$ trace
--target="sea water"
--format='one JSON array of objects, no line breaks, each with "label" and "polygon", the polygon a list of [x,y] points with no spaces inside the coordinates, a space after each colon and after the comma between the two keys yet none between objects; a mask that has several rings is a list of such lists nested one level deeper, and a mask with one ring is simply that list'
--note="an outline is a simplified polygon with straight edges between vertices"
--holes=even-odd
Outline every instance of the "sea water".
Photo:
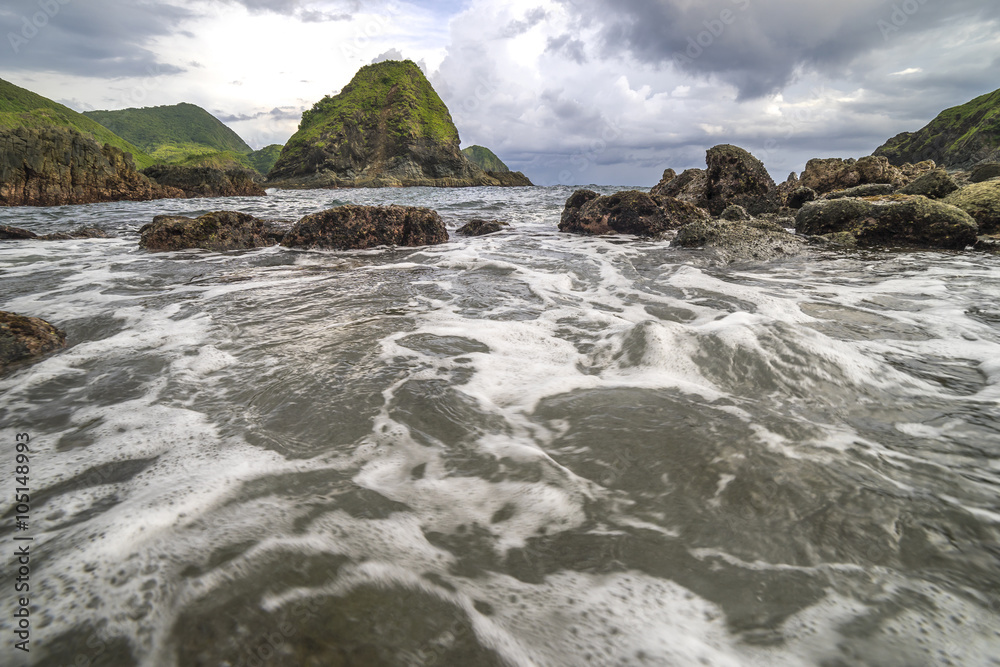
[{"label": "sea water", "polygon": [[[556,228],[569,188],[271,191],[267,197],[0,209],[0,222],[44,233],[100,225],[113,239],[0,242],[0,309],[46,318],[68,332],[68,348],[0,376],[3,568],[0,665],[736,665],[903,666],[1000,665],[1000,257],[970,252],[822,252],[766,264],[722,265],[707,251],[673,249],[666,240],[568,235]],[[439,210],[452,236],[444,246],[343,251],[146,252],[138,247],[138,229],[157,215],[230,209],[285,222],[343,203],[419,205]],[[14,649],[16,576],[15,537],[30,537],[30,654]],[[30,434],[31,510],[26,530],[16,528],[14,449],[17,433]],[[472,217],[505,220],[509,230],[469,239],[453,232]]]}]

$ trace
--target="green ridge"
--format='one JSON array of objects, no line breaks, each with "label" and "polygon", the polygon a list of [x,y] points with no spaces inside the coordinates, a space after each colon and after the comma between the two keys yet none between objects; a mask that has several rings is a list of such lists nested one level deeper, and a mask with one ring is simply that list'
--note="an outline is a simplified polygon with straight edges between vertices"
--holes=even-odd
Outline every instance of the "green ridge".
[{"label": "green ridge", "polygon": [[149,153],[159,163],[181,163],[192,157],[227,152],[246,155],[252,152],[251,147],[232,130],[204,109],[193,104],[181,103],[175,105],[117,110],[84,112],[86,116],[100,124]]},{"label": "green ridge", "polygon": [[100,145],[109,144],[127,153],[131,153],[138,169],[153,165],[155,160],[141,149],[93,120],[63,105],[6,81],[0,78],[0,128],[33,127],[59,127],[70,128],[91,137]]},{"label": "green ridge", "polygon": [[247,156],[252,167],[265,176],[271,170],[278,159],[281,153],[283,145],[273,144],[251,153]]},{"label": "green ridge", "polygon": [[477,145],[473,145],[461,150],[468,159],[485,171],[505,173],[510,171],[508,167],[489,149],[485,147]]},{"label": "green ridge", "polygon": [[950,108],[942,112],[926,126],[917,132],[899,134],[877,149],[874,154],[884,156],[897,166],[907,162],[913,163],[930,159],[947,167],[967,167],[993,152],[1000,151],[1000,89],[976,98],[965,104]]}]

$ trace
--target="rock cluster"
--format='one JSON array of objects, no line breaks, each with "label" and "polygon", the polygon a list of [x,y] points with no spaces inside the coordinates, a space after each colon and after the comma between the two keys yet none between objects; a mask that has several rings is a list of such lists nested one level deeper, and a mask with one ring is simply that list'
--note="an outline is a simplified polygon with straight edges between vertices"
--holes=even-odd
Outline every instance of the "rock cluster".
[{"label": "rock cluster", "polygon": [[278,244],[286,232],[274,224],[244,213],[228,211],[219,211],[205,214],[195,219],[181,216],[156,216],[153,221],[140,229],[140,246],[151,251],[165,251],[196,248],[217,251],[222,251],[272,246]]},{"label": "rock cluster", "polygon": [[67,334],[51,324],[39,318],[25,316],[0,310],[0,373],[13,364],[34,359],[65,346]]},{"label": "rock cluster", "polygon": [[266,196],[265,189],[256,181],[259,177],[256,173],[245,169],[230,169],[225,171],[210,167],[193,167],[170,165],[156,165],[142,170],[143,174],[162,186],[181,190],[187,198],[210,197],[253,196]]},{"label": "rock cluster", "polygon": [[595,235],[615,233],[632,234],[642,236],[658,236],[695,220],[707,218],[708,214],[693,204],[667,196],[645,193],[633,190],[620,192],[605,197],[589,190],[576,191],[568,200],[559,224],[560,231]]},{"label": "rock cluster", "polygon": [[293,226],[280,242],[285,247],[321,249],[364,249],[383,245],[416,246],[439,244],[449,240],[446,228],[438,213],[428,208],[396,206],[366,206],[346,205],[306,216]]}]

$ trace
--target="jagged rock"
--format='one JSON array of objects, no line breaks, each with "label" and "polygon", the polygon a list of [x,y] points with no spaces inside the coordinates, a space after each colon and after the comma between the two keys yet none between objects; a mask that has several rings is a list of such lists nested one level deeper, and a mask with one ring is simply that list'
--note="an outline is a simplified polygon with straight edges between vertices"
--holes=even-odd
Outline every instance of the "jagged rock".
[{"label": "jagged rock", "polygon": [[15,363],[34,359],[55,350],[66,346],[66,333],[40,318],[24,316],[0,310],[0,372]]},{"label": "jagged rock", "polygon": [[729,206],[721,213],[719,217],[724,220],[731,221],[747,221],[751,220],[751,217],[744,207],[734,204]]},{"label": "jagged rock", "polygon": [[944,169],[937,169],[926,172],[898,191],[899,194],[910,195],[922,195],[934,199],[941,199],[958,189],[958,186]]},{"label": "jagged rock", "polygon": [[183,196],[180,191],[158,185],[136,171],[131,155],[109,145],[100,146],[92,139],[73,129],[58,127],[0,129],[0,205],[15,206],[50,206],[128,200],[140,201]]},{"label": "jagged rock", "polygon": [[656,236],[698,219],[708,218],[708,214],[692,204],[670,197],[651,194],[633,190],[620,192],[605,196],[598,196],[592,191],[576,191],[567,201],[559,226],[559,231],[594,235],[621,233],[643,236]]},{"label": "jagged rock", "polygon": [[266,192],[256,180],[258,176],[254,172],[243,169],[235,169],[224,171],[210,167],[191,167],[172,165],[154,165],[141,172],[161,185],[179,189],[189,198],[244,196],[265,196]]},{"label": "jagged rock", "polygon": [[980,183],[995,178],[1000,177],[1000,162],[986,162],[981,164],[976,165],[971,171],[969,178],[969,183]]},{"label": "jagged rock", "polygon": [[668,183],[678,176],[675,170],[671,168],[666,168],[661,176],[660,183],[664,184]]},{"label": "jagged rock", "polygon": [[282,241],[282,245],[287,247],[333,249],[362,249],[385,245],[406,246],[420,246],[444,243],[449,240],[445,226],[437,212],[428,208],[396,206],[368,206],[346,205],[306,216],[293,226]]},{"label": "jagged rock", "polygon": [[766,170],[762,162],[743,149],[732,145],[725,144],[716,146],[708,150],[706,155],[707,171],[707,184],[705,199],[709,213],[719,216],[726,207],[733,204],[742,206],[752,215],[775,212],[780,206],[776,185]]},{"label": "jagged rock", "polygon": [[853,187],[841,190],[832,191],[822,196],[826,200],[849,198],[872,197],[880,197],[890,195],[896,191],[896,186],[889,184],[881,184],[873,183]]},{"label": "jagged rock", "polygon": [[672,177],[668,180],[666,176],[674,171],[669,169],[664,175],[664,179],[650,190],[650,194],[671,197],[706,209],[707,171],[700,169],[687,169],[681,175]]},{"label": "jagged rock", "polygon": [[806,203],[813,201],[817,198],[817,194],[815,190],[807,187],[798,187],[789,194],[786,203],[789,208],[795,209],[799,209]]},{"label": "jagged rock", "polygon": [[954,192],[943,200],[947,204],[956,206],[972,216],[979,225],[980,234],[989,234],[1000,233],[1000,180],[991,180],[970,185]]},{"label": "jagged rock", "polygon": [[497,220],[493,220],[473,219],[457,230],[457,233],[467,236],[480,236],[499,232],[509,228],[509,223]]},{"label": "jagged rock", "polygon": [[153,221],[140,229],[140,246],[150,251],[170,251],[197,248],[216,251],[247,249],[277,245],[284,237],[284,230],[273,224],[244,213],[228,211],[218,211],[205,214],[195,219],[187,217],[163,215],[154,217]]},{"label": "jagged rock", "polygon": [[906,163],[899,167],[904,176],[910,181],[914,180],[925,173],[935,170],[937,167],[933,160],[925,160],[914,164],[910,163]]},{"label": "jagged rock", "polygon": [[890,184],[898,187],[904,184],[907,179],[899,169],[890,165],[887,158],[870,156],[855,160],[845,160],[840,158],[818,159],[809,160],[800,179],[802,186],[812,188],[819,194],[825,194],[832,191],[845,189],[868,184]]},{"label": "jagged rock", "polygon": [[915,247],[960,249],[975,244],[978,230],[975,220],[959,208],[921,196],[896,196],[889,200],[869,201],[858,199],[821,200],[805,204],[796,217],[796,232],[805,235],[823,235],[850,231],[859,246]]},{"label": "jagged rock", "polygon": [[805,247],[805,240],[790,233],[775,223],[764,221],[754,221],[700,220],[681,227],[671,245],[688,248],[703,247],[712,250],[717,259],[725,264],[742,261],[768,261],[781,257],[799,255]]},{"label": "jagged rock", "polygon": [[298,131],[289,140],[268,176],[270,186],[286,188],[421,186],[455,187],[501,185],[500,180],[487,174],[461,152],[459,136],[447,108],[417,65],[411,61],[386,61],[361,68],[349,84],[336,96],[324,98],[303,115]]}]

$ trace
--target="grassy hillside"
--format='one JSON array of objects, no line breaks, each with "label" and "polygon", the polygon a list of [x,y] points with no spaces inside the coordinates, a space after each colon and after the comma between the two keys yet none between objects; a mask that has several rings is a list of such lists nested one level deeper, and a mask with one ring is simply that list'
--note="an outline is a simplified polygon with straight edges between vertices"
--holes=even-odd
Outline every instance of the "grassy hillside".
[{"label": "grassy hillside", "polygon": [[485,171],[506,173],[510,171],[508,167],[489,149],[478,145],[473,145],[462,150],[468,159]]},{"label": "grassy hillside", "polygon": [[13,128],[21,126],[34,127],[54,126],[71,128],[92,137],[101,145],[108,144],[132,154],[137,167],[141,169],[152,165],[156,160],[135,145],[127,141],[93,120],[67,107],[4,80],[0,79],[0,128]]},{"label": "grassy hillside", "polygon": [[[395,140],[426,139],[434,142],[459,145],[459,136],[447,108],[418,67],[411,61],[386,61],[360,68],[350,83],[337,95],[325,97],[304,113],[298,131],[289,141],[285,148],[288,153],[306,149],[309,145],[324,144],[324,139],[345,135],[345,127],[354,129],[359,121],[366,121],[376,117],[383,126],[379,130]],[[387,109],[393,110],[379,117],[380,112]]]},{"label": "grassy hillside", "polygon": [[265,176],[269,172],[276,162],[281,153],[283,146],[277,144],[273,144],[251,153],[247,156],[252,167]]},{"label": "grassy hillside", "polygon": [[1000,150],[1000,90],[973,99],[968,103],[945,110],[920,131],[898,134],[876,150],[874,154],[886,156],[894,165],[931,159],[940,164],[956,167],[966,167],[993,152]]},{"label": "grassy hillside", "polygon": [[159,162],[170,163],[179,163],[192,156],[226,152],[248,154],[253,151],[237,134],[205,110],[193,104],[181,103],[175,105],[111,111],[98,111],[86,112],[86,116],[143,149]]}]

